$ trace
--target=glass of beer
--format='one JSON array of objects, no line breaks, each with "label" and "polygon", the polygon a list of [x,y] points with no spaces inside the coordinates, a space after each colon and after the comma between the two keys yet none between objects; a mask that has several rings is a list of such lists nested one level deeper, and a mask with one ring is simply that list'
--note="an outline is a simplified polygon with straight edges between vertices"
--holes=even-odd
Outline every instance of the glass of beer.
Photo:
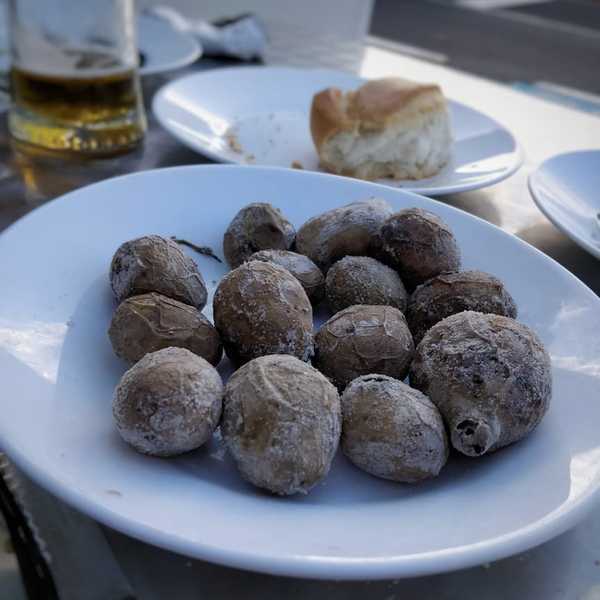
[{"label": "glass of beer", "polygon": [[138,144],[143,137],[146,127],[139,77],[133,0],[8,0],[11,46],[11,89],[12,103],[8,119],[10,132],[16,140],[42,148],[81,155],[109,155],[128,150]]}]

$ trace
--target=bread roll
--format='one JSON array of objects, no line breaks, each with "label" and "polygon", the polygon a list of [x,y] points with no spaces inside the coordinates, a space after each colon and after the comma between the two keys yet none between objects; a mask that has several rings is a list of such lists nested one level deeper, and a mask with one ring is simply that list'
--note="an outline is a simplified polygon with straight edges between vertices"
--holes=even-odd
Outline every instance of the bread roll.
[{"label": "bread roll", "polygon": [[315,95],[311,107],[311,133],[323,168],[331,172],[370,180],[388,177],[396,179],[419,179],[435,175],[449,160],[451,145],[451,134],[446,101],[439,86],[432,84],[421,84],[398,78],[385,78],[367,82],[357,90],[344,93],[336,88],[328,88]]}]

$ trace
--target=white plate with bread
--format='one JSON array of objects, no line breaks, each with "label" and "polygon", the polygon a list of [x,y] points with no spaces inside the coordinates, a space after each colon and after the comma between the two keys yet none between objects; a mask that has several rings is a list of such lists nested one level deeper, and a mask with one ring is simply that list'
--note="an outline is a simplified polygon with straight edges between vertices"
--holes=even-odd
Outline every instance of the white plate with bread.
[{"label": "white plate with bread", "polygon": [[219,69],[186,76],[164,86],[154,98],[153,109],[158,121],[183,144],[216,161],[237,164],[288,167],[314,171],[318,170],[365,179],[427,195],[441,195],[486,187],[510,176],[522,165],[522,152],[513,135],[499,123],[477,110],[444,97],[443,92],[435,83],[422,84],[395,78],[367,82],[353,75],[331,70],[260,66]]},{"label": "white plate with bread", "polygon": [[[543,542],[571,527],[594,506],[600,491],[600,400],[598,396],[600,341],[600,299],[568,271],[521,240],[469,214],[422,196],[354,179],[276,168],[211,165],[163,169],[118,177],[76,190],[30,213],[0,235],[0,278],[6,284],[0,297],[0,376],[3,384],[0,447],[20,468],[57,496],[110,527],[176,552],[231,566],[282,575],[330,579],[365,579],[407,577],[457,569],[505,557]],[[339,449],[327,476],[306,494],[280,497],[261,491],[242,480],[226,447],[227,433],[213,436],[203,447],[177,457],[159,458],[140,454],[119,437],[111,409],[114,390],[128,365],[114,354],[107,330],[117,307],[108,278],[112,257],[123,242],[146,235],[176,236],[211,247],[219,257],[228,258],[224,237],[236,215],[252,201],[271,202],[299,233],[309,219],[338,207],[374,197],[390,212],[415,207],[433,212],[453,234],[462,254],[462,270],[482,270],[502,280],[518,309],[518,322],[536,332],[552,359],[553,390],[548,412],[530,436],[501,450],[475,458],[454,453],[436,478],[411,485],[374,477],[352,464]],[[186,254],[203,275],[209,306],[229,267],[185,248]],[[371,239],[345,235],[344,243]],[[224,358],[218,368],[225,379],[227,362]]]}]

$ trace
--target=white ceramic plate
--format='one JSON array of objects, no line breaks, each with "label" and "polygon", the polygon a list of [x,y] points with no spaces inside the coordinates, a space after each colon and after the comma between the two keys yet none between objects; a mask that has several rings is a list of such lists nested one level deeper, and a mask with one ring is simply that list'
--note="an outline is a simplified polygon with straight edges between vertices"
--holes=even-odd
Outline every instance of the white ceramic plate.
[{"label": "white ceramic plate", "polygon": [[[190,34],[177,30],[164,20],[153,16],[141,14],[137,18],[137,26],[138,48],[145,58],[145,63],[140,69],[140,75],[153,75],[181,68],[192,63],[202,55],[202,49],[198,40]],[[0,35],[0,46],[5,49],[0,55],[0,71],[7,71],[10,66],[10,57],[8,53],[8,40],[6,36]],[[0,32],[6,29],[4,13],[0,12]]]},{"label": "white ceramic plate", "polygon": [[[565,530],[583,516],[597,496],[600,479],[600,361],[600,300],[566,270],[522,241],[470,215],[443,204],[391,188],[345,178],[289,170],[212,165],[150,171],[109,180],[75,191],[29,214],[0,236],[0,379],[3,385],[0,443],[12,459],[44,487],[103,523],[146,541],[188,555],[233,566],[279,574],[324,578],[394,578],[451,570],[504,557],[544,541]],[[213,247],[220,255],[223,232],[235,213],[249,201],[269,201],[280,207],[296,226],[324,210],[373,195],[385,198],[395,207],[420,206],[438,213],[454,230],[463,251],[465,268],[481,268],[502,278],[520,307],[520,318],[538,332],[553,357],[554,397],[549,413],[534,434],[521,443],[479,460],[453,457],[437,480],[413,487],[376,479],[351,466],[339,452],[329,477],[305,497],[277,498],[258,491],[240,480],[217,437],[205,448],[176,459],[154,459],[139,455],[123,443],[112,426],[111,392],[126,367],[112,353],[106,332],[114,306],[106,272],[113,253],[122,241],[148,233],[180,236]],[[211,294],[226,267],[206,257],[197,257]]]},{"label": "white ceramic plate", "polygon": [[156,17],[141,14],[137,17],[138,29],[137,33],[139,51],[145,56],[145,62],[140,69],[140,75],[152,75],[170,71],[189,65],[201,56],[202,50],[200,43],[196,38],[188,33],[177,30],[164,20]]},{"label": "white ceramic plate", "polygon": [[[289,167],[296,161],[306,170],[319,170],[318,159],[309,130],[310,101],[315,93],[329,86],[336,86],[344,90],[356,89],[364,81],[355,76],[332,70],[273,67],[239,67],[208,71],[181,78],[166,85],[154,96],[153,109],[159,122],[185,145],[217,161],[229,163]],[[522,153],[512,134],[494,120],[474,109],[457,102],[449,101],[454,141],[452,161],[435,177],[414,181],[380,180],[385,184],[428,195],[440,195],[480,188],[501,181],[515,172],[522,164]]]},{"label": "white ceramic plate", "polygon": [[589,150],[558,155],[544,162],[529,178],[529,187],[534,200],[539,208],[552,223],[579,245],[596,257],[600,259],[600,150]]}]

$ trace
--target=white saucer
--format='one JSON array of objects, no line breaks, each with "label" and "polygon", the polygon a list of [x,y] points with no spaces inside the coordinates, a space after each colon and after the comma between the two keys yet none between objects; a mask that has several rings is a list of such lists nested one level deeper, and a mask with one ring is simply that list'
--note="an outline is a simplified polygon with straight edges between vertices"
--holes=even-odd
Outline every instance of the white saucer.
[{"label": "white saucer", "polygon": [[137,19],[138,31],[138,48],[145,58],[145,62],[140,68],[140,75],[153,75],[181,68],[190,64],[197,60],[202,55],[202,49],[198,40],[191,34],[177,30],[164,20],[150,15],[140,14]]},{"label": "white saucer", "polygon": [[[360,86],[364,81],[355,76],[332,70],[257,66],[220,69],[189,75],[168,84],[154,96],[153,109],[159,122],[185,145],[217,161],[242,164],[289,167],[296,165],[308,170],[319,170],[318,159],[309,131],[309,111],[313,94],[331,85],[346,90]],[[436,176],[416,181],[379,180],[384,184],[428,195],[440,195],[486,187],[512,175],[522,165],[522,155],[516,140],[508,130],[486,115],[463,104],[449,100],[454,141],[452,161]]]},{"label": "white saucer", "polygon": [[588,150],[557,155],[541,164],[536,171],[531,174],[529,180],[529,188],[534,200],[541,211],[553,224],[581,247],[600,259],[600,150]]}]

